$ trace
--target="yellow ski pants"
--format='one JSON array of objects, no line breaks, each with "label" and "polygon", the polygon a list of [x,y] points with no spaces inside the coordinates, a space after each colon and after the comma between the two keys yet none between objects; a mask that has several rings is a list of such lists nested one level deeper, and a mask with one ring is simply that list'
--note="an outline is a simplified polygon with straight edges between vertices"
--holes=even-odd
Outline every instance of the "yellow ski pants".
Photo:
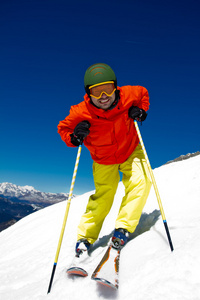
[{"label": "yellow ski pants", "polygon": [[97,239],[105,218],[111,209],[120,178],[119,171],[123,173],[122,181],[125,188],[125,195],[123,198],[115,224],[115,228],[123,228],[132,233],[138,224],[151,187],[151,182],[146,160],[145,158],[140,143],[135,150],[125,162],[121,164],[104,165],[93,162],[93,173],[96,192],[90,196],[85,212],[82,217],[78,229],[78,240],[85,237],[92,245]]}]

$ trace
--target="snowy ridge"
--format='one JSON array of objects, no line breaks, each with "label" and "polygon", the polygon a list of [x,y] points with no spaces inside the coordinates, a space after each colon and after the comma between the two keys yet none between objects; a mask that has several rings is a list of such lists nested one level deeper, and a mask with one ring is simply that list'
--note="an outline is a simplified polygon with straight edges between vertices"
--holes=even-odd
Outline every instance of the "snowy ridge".
[{"label": "snowy ridge", "polygon": [[[132,237],[121,253],[119,284],[119,290],[114,292],[99,286],[88,277],[84,278],[72,278],[66,275],[66,269],[72,261],[76,239],[76,231],[80,217],[84,211],[88,198],[92,191],[72,199],[70,210],[51,293],[47,295],[47,291],[66,206],[66,201],[48,207],[24,218],[9,228],[0,233],[0,276],[1,280],[0,293],[0,300],[41,300],[45,299],[60,300],[66,299],[73,300],[100,299],[133,300],[200,300],[200,294],[200,215],[200,155],[188,159],[163,166],[154,170],[156,180],[161,197],[174,247],[174,252],[170,251],[162,220],[157,214],[158,206],[153,187],[148,200],[140,224],[138,234]],[[112,234],[116,217],[124,192],[122,183],[120,182],[112,209],[103,226],[98,240],[94,245],[87,264],[88,271],[91,275],[106,249],[105,246]]]},{"label": "snowy ridge", "polygon": [[4,182],[6,183],[0,183],[0,195],[10,199],[13,198],[17,198],[20,200],[33,201],[33,203],[44,201],[52,201],[53,203],[64,200],[68,197],[68,194],[62,193],[49,193],[41,192],[35,189],[31,186],[25,185],[27,186],[20,186],[10,183]]},{"label": "snowy ridge", "polygon": [[198,151],[194,153],[189,153],[185,155],[181,155],[177,158],[173,160],[167,162],[166,164],[170,164],[169,163],[181,161],[189,158],[194,157],[198,155],[200,155],[200,152]]},{"label": "snowy ridge", "polygon": [[[20,219],[30,214],[35,211],[39,210],[50,205],[67,200],[70,194],[62,193],[49,193],[41,192],[35,189],[31,186],[25,185],[27,186],[20,186],[10,183],[5,182],[0,184],[0,231],[4,230],[16,222]],[[76,196],[74,196],[74,194],[72,198]]]}]

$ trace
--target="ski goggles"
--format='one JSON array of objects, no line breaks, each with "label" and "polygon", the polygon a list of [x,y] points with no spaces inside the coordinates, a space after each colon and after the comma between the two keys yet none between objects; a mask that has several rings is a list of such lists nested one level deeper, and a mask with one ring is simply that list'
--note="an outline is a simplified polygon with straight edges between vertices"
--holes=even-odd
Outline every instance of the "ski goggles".
[{"label": "ski goggles", "polygon": [[103,83],[102,82],[99,86],[99,84],[93,85],[89,87],[90,95],[91,96],[97,99],[99,99],[101,98],[103,93],[104,93],[108,96],[110,96],[114,93],[116,89],[114,85],[114,81],[108,81]]}]

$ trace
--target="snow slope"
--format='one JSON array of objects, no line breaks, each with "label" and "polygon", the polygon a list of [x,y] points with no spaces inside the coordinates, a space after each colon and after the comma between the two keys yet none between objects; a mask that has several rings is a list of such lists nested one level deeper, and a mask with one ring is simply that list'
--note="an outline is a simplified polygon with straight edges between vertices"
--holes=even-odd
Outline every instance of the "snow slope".
[{"label": "snow slope", "polygon": [[[169,247],[161,216],[156,223],[156,212],[158,206],[153,187],[148,199],[140,225],[140,235],[135,235],[122,251],[120,265],[120,286],[118,291],[114,292],[105,287],[101,287],[89,278],[71,278],[66,275],[66,268],[70,263],[74,254],[74,247],[76,240],[76,230],[80,217],[84,211],[89,196],[92,192],[87,193],[72,200],[63,241],[51,293],[47,295],[48,287],[66,206],[66,201],[56,204],[25,217],[14,225],[0,233],[0,300],[31,300],[52,299],[61,300],[65,299],[74,300],[118,299],[123,300],[165,300],[200,300],[200,294],[200,155],[183,161],[169,164],[154,170],[154,172],[175,250],[171,252]],[[124,191],[120,182],[112,210],[107,218],[88,262],[88,270],[91,274],[106,249],[105,245],[108,241],[114,227],[114,223]],[[149,231],[142,233],[142,228],[146,227],[152,227]]]}]

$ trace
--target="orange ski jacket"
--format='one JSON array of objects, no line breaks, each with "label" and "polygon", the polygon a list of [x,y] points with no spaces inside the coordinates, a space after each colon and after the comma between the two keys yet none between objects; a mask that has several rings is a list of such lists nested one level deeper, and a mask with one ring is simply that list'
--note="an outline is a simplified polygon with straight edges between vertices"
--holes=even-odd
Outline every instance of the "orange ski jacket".
[{"label": "orange ski jacket", "polygon": [[84,97],[84,101],[71,107],[69,116],[66,117],[65,120],[59,122],[58,127],[58,132],[61,136],[62,140],[70,147],[75,147],[71,142],[70,134],[72,134],[76,126],[79,122],[87,120],[91,125],[89,135],[84,140],[84,144],[90,152],[92,159],[99,164],[111,165],[109,164],[120,164],[127,160],[139,143],[139,141],[133,120],[128,115],[129,108],[133,105],[138,107],[147,111],[149,107],[149,98],[147,89],[141,86],[124,86],[116,88],[120,91],[120,98],[117,104],[114,108],[106,110],[100,109],[94,106],[91,102],[87,94]]}]

